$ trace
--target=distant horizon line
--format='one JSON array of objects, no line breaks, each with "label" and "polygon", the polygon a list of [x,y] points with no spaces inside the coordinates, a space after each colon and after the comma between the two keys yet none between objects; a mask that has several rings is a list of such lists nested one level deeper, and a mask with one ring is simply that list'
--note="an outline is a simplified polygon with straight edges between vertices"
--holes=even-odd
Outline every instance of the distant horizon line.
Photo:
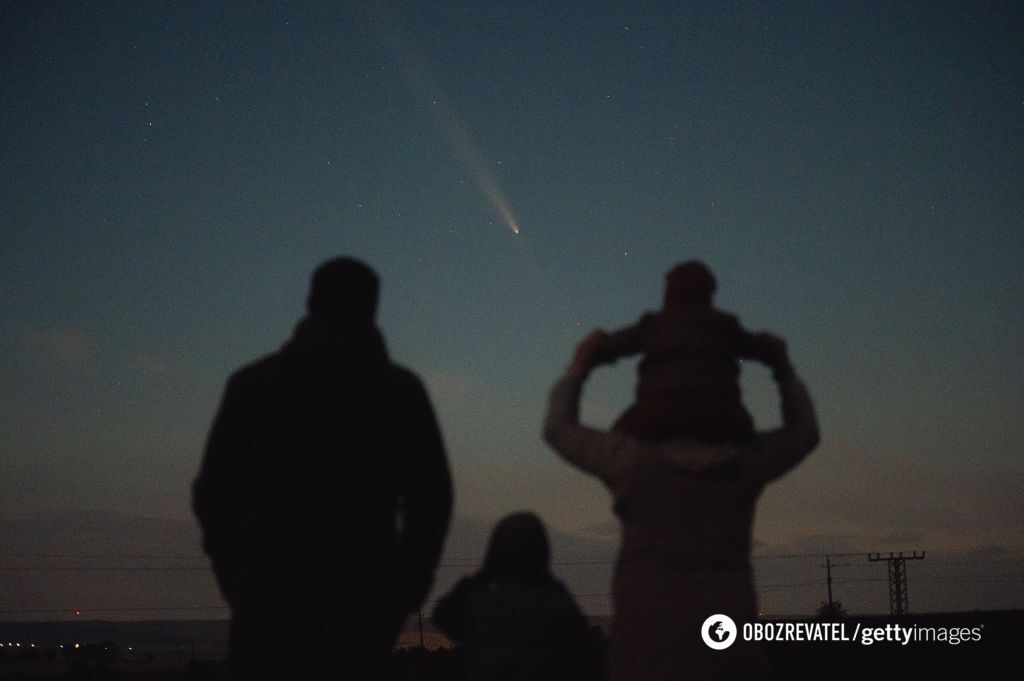
[{"label": "distant horizon line", "polygon": [[[0,625],[43,624],[57,624],[78,623],[83,624],[98,623],[111,624],[193,622],[231,622],[231,617],[211,617],[209,618],[161,618],[139,619],[83,619],[77,618],[63,619],[0,620]],[[899,616],[881,612],[867,613],[848,613],[839,619],[879,618],[968,615],[1008,613],[1024,613],[1024,608],[1012,608],[976,609],[951,611],[932,611],[912,612]],[[759,614],[758,619],[817,619],[816,613],[787,613],[773,614]],[[588,620],[612,620],[614,615],[595,615],[583,613]],[[418,620],[417,613],[411,613],[406,617],[406,622]],[[431,616],[424,613],[423,621],[433,620]]]}]

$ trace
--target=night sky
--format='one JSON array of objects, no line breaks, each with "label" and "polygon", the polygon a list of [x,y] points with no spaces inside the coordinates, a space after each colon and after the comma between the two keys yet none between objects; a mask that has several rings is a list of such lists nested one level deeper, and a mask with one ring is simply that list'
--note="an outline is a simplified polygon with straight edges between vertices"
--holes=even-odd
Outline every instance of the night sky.
[{"label": "night sky", "polygon": [[[0,31],[0,619],[67,617],[74,608],[105,618],[224,616],[189,509],[190,487],[225,380],[236,368],[281,346],[301,317],[311,269],[329,256],[351,254],[374,266],[383,281],[379,323],[394,359],[424,377],[441,422],[456,486],[456,517],[437,584],[442,591],[479,561],[492,523],[509,511],[534,508],[551,527],[558,570],[590,614],[605,614],[617,529],[603,488],[556,457],[539,436],[546,396],[578,340],[592,327],[619,328],[659,305],[664,273],[678,261],[701,257],[719,277],[717,304],[750,328],[783,334],[816,402],[824,441],[802,467],[764,493],[754,532],[763,610],[773,613],[811,613],[825,598],[821,553],[858,553],[838,560],[836,595],[853,612],[886,612],[885,566],[868,563],[862,552],[926,550],[929,557],[908,567],[912,611],[1024,607],[1024,314],[1024,11],[1018,3],[661,3],[408,3],[406,4],[2,3]],[[588,383],[584,418],[604,428],[631,402],[636,362],[620,362]],[[759,428],[779,423],[769,372],[747,364],[742,385]]]}]

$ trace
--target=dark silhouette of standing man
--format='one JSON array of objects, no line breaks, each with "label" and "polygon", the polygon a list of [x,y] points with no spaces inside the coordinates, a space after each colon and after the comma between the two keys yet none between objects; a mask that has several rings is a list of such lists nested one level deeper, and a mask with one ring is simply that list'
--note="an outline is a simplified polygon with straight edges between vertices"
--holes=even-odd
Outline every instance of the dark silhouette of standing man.
[{"label": "dark silhouette of standing man", "polygon": [[203,464],[194,485],[193,505],[220,588],[232,609],[230,657],[235,679],[273,674],[295,678],[331,671],[383,668],[405,615],[418,609],[429,591],[451,514],[452,490],[442,441],[426,391],[414,374],[391,363],[375,321],[379,283],[371,268],[352,258],[335,258],[314,271],[307,315],[281,350],[238,371],[230,379],[209,436]]}]

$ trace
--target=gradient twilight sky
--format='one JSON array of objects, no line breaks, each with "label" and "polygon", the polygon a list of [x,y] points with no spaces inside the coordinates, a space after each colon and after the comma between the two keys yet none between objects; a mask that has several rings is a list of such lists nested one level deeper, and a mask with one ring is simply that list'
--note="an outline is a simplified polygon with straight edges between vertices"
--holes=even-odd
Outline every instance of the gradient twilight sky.
[{"label": "gradient twilight sky", "polygon": [[[557,560],[609,559],[617,534],[608,498],[599,485],[560,461],[539,437],[546,393],[586,330],[623,326],[660,302],[663,274],[680,259],[703,258],[719,276],[717,303],[749,327],[783,334],[818,407],[824,443],[799,470],[764,493],[755,529],[758,555],[928,549],[930,558],[910,567],[911,606],[923,610],[1024,607],[1024,358],[1024,10],[1019,3],[596,3],[589,9],[547,2],[358,3],[2,3],[0,11],[0,547],[0,566],[33,568],[3,573],[0,610],[221,604],[206,572],[40,572],[44,565],[140,565],[141,556],[185,557],[201,566],[188,492],[225,379],[235,368],[282,345],[302,313],[310,271],[326,257],[348,253],[371,263],[384,281],[379,321],[394,359],[422,375],[436,404],[456,482],[457,516],[438,588],[459,576],[458,560],[479,558],[489,527],[507,511],[535,508],[553,528]],[[765,611],[810,613],[825,597],[820,559],[758,562]],[[584,417],[606,427],[631,400],[634,362],[599,371],[588,385]],[[888,604],[883,567],[851,558],[839,596],[853,612],[882,612]],[[609,565],[558,567],[589,612],[606,613]],[[750,365],[744,372],[745,397],[762,428],[778,422],[768,372]],[[502,193],[522,232],[513,235],[491,200]]]}]

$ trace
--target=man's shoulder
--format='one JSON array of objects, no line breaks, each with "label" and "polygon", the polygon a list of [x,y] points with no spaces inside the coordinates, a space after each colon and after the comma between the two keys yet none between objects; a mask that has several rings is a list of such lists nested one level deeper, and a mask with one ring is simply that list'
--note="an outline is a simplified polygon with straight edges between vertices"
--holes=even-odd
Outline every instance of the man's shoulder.
[{"label": "man's shoulder", "polygon": [[389,361],[384,365],[383,370],[396,381],[404,383],[408,385],[422,385],[420,378],[411,370],[402,365]]},{"label": "man's shoulder", "polygon": [[[236,370],[228,379],[228,387],[239,393],[258,393],[274,386],[290,383],[296,374],[303,374],[310,367],[303,365],[301,369],[287,352],[278,351],[262,357]],[[359,385],[376,384],[380,389],[382,394],[398,399],[426,392],[422,381],[415,373],[401,365],[388,361],[372,366],[361,365],[354,373],[342,372],[337,375],[339,381],[346,384],[350,379]]]},{"label": "man's shoulder", "polygon": [[268,377],[280,373],[283,369],[282,352],[274,352],[259,358],[241,367],[231,374],[228,380],[228,385],[244,386],[265,381]]},{"label": "man's shoulder", "polygon": [[423,381],[412,371],[401,365],[388,362],[382,369],[383,377],[386,381],[386,387],[392,394],[399,395],[408,395],[416,393],[426,393]]}]

